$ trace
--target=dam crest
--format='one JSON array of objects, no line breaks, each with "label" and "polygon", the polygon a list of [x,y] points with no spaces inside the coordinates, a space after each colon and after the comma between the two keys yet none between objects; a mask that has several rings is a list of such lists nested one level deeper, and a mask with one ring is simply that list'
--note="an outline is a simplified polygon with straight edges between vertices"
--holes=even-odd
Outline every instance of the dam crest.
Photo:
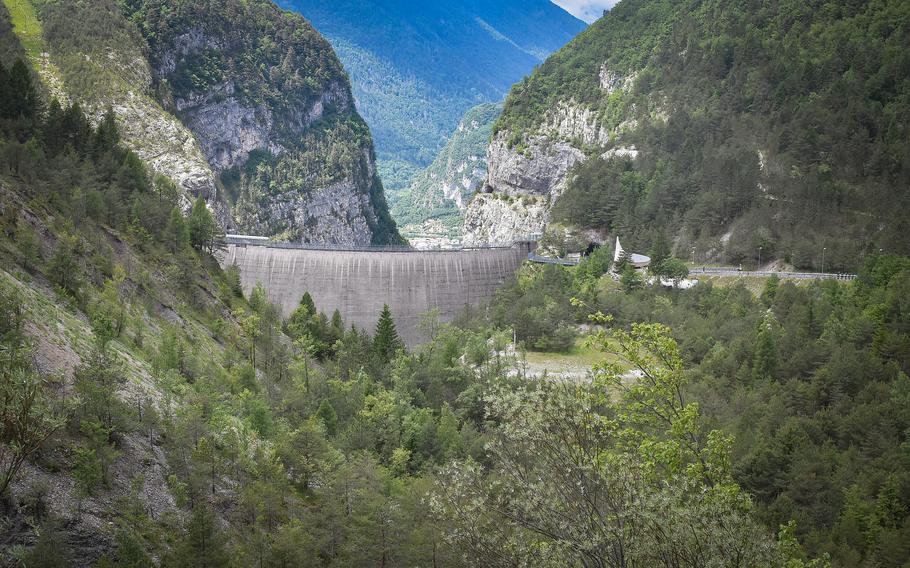
[{"label": "dam crest", "polygon": [[351,247],[331,245],[307,245],[273,242],[260,237],[228,235],[226,248],[218,256],[223,269],[235,264],[239,268],[241,283],[247,295],[260,281],[271,299],[286,317],[296,309],[303,294],[309,291],[319,311],[329,314],[338,309],[346,326],[354,325],[372,333],[383,305],[389,304],[402,340],[411,348],[424,340],[418,325],[425,314],[438,309],[440,321],[450,321],[465,308],[483,305],[491,300],[497,288],[513,276],[536,246],[531,239],[517,241],[508,246],[498,246],[428,250],[418,250],[407,247]]}]

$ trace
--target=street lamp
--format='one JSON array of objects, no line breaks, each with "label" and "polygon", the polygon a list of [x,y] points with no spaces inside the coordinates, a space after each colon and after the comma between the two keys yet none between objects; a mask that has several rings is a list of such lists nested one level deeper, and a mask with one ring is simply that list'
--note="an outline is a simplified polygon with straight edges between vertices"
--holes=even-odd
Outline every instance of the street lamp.
[{"label": "street lamp", "polygon": [[825,259],[826,247],[823,247],[822,264],[822,272],[824,275],[825,271]]},{"label": "street lamp", "polygon": [[762,246],[759,246],[758,249],[758,269],[762,268],[761,267],[761,260]]},{"label": "street lamp", "polygon": [[692,262],[693,266],[695,265],[695,261],[696,257],[695,258],[696,248],[694,247],[692,247]]}]

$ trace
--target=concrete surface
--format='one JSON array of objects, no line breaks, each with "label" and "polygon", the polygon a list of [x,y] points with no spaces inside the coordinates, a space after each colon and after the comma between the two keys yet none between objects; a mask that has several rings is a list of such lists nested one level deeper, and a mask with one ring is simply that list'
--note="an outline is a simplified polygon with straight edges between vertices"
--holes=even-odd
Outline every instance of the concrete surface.
[{"label": "concrete surface", "polygon": [[244,291],[248,294],[257,282],[262,282],[271,300],[279,306],[285,317],[298,306],[302,294],[309,291],[318,309],[330,316],[335,309],[339,310],[346,326],[353,324],[372,333],[384,303],[390,305],[400,336],[410,348],[423,340],[417,327],[422,315],[433,309],[439,309],[441,321],[449,321],[466,306],[477,306],[488,302],[497,288],[515,273],[528,256],[532,246],[528,243],[519,243],[510,248],[473,249],[446,251],[394,251],[316,250],[230,244],[219,258],[223,268],[235,264],[239,267]]}]

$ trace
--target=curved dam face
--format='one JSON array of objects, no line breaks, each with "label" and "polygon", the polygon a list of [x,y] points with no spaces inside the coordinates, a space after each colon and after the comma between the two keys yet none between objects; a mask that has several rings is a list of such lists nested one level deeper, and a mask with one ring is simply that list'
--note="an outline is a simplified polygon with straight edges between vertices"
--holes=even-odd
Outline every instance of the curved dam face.
[{"label": "curved dam face", "polygon": [[230,244],[219,258],[223,268],[235,264],[239,267],[244,291],[248,294],[258,281],[262,283],[272,302],[278,305],[286,318],[297,306],[303,294],[309,291],[319,310],[329,315],[338,308],[346,326],[354,325],[372,333],[383,305],[388,304],[394,316],[399,334],[409,347],[419,344],[423,339],[417,327],[422,316],[431,310],[438,309],[441,321],[449,321],[467,306],[477,306],[489,301],[497,288],[513,275],[527,258],[532,244],[520,242],[511,248],[475,249],[448,251],[333,251]]}]

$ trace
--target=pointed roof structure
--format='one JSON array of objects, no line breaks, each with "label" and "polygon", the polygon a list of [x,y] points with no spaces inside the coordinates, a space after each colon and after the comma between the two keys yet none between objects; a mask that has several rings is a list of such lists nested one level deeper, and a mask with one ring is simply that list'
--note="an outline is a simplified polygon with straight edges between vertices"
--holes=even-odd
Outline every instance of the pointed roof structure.
[{"label": "pointed roof structure", "polygon": [[[631,253],[629,256],[630,263],[636,268],[646,268],[650,265],[651,261],[650,257],[641,254]],[[625,252],[621,245],[619,237],[617,235],[614,252],[614,266],[621,259]]]}]

